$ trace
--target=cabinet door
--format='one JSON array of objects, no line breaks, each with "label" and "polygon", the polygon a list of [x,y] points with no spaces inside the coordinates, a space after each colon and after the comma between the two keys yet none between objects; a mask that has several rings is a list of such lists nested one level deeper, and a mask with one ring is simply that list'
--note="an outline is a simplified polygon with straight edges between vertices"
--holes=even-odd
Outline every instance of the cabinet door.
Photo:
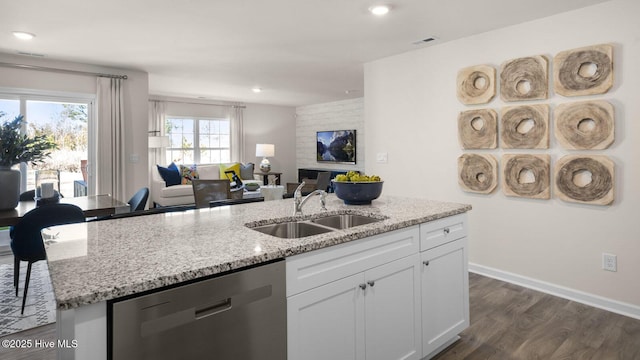
[{"label": "cabinet door", "polygon": [[288,360],[325,360],[330,359],[353,360],[365,360],[364,319],[364,290],[360,287],[364,285],[364,273],[354,275],[313,289],[288,298],[287,302],[288,346]]},{"label": "cabinet door", "polygon": [[421,253],[422,266],[422,310],[423,356],[428,356],[435,350],[457,336],[463,330],[469,325],[468,274],[466,238],[457,240]]},{"label": "cabinet door", "polygon": [[366,356],[367,360],[378,360],[421,359],[421,326],[420,321],[421,315],[420,292],[420,258],[418,253],[372,269],[365,272],[365,278],[367,285],[365,296]]}]

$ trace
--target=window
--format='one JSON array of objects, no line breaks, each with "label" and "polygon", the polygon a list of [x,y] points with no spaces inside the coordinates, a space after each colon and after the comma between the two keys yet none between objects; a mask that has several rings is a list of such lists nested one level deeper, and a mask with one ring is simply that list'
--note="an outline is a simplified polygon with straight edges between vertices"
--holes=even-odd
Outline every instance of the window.
[{"label": "window", "polygon": [[29,135],[44,134],[51,138],[58,146],[43,162],[34,166],[30,163],[21,165],[22,180],[21,191],[35,189],[35,170],[58,170],[60,174],[60,191],[66,197],[86,195],[88,190],[92,189],[93,177],[88,174],[86,168],[93,148],[89,145],[89,136],[91,124],[91,109],[92,103],[89,99],[70,98],[52,95],[30,94],[0,94],[0,111],[6,115],[1,118],[0,122],[10,120],[21,114],[25,115],[26,127],[22,130]]},{"label": "window", "polygon": [[224,163],[229,163],[231,158],[230,141],[230,123],[229,119],[200,118],[168,116],[166,120],[166,134],[170,139],[170,144],[166,151],[167,158],[173,162],[182,164],[203,163],[211,164]]}]

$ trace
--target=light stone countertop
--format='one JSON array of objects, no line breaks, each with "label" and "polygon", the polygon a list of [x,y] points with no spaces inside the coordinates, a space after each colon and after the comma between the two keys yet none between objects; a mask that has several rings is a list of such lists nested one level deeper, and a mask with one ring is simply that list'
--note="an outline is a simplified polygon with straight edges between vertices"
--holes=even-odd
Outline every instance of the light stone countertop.
[{"label": "light stone countertop", "polygon": [[[46,230],[57,236],[55,242],[47,245],[48,264],[58,309],[67,309],[151,290],[186,281],[290,256],[462,213],[471,210],[471,205],[407,198],[383,196],[370,205],[348,206],[331,194],[327,198],[328,213],[354,213],[388,218],[382,221],[297,239],[282,239],[261,233],[244,226],[274,223],[292,219],[293,199],[289,199],[203,209],[59,226]],[[304,219],[321,216],[321,212],[318,199],[309,199],[304,208]]]}]

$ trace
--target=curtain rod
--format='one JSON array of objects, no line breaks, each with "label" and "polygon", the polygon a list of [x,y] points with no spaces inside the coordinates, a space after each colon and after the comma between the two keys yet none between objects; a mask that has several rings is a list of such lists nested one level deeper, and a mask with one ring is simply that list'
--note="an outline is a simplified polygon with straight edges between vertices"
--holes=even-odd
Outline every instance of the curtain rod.
[{"label": "curtain rod", "polygon": [[236,108],[244,109],[247,107],[244,105],[221,104],[212,103],[198,102],[179,101],[175,100],[168,100],[153,98],[148,99],[151,101],[170,102],[184,104],[205,105],[218,106]]},{"label": "curtain rod", "polygon": [[121,79],[128,79],[127,75],[119,75],[100,73],[90,72],[75,70],[64,69],[30,65],[11,63],[0,62],[0,66],[7,67],[40,71],[44,71],[53,72],[73,74],[80,75],[85,75],[101,77]]}]

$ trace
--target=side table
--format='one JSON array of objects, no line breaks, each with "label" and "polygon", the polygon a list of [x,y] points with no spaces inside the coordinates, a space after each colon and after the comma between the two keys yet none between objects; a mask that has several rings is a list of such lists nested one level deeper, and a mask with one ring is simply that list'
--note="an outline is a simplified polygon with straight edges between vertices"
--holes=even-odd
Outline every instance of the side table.
[{"label": "side table", "polygon": [[268,176],[270,175],[274,175],[276,178],[276,185],[280,185],[281,183],[281,177],[282,173],[280,172],[254,172],[254,175],[261,175],[263,178],[263,185],[268,185]]}]

